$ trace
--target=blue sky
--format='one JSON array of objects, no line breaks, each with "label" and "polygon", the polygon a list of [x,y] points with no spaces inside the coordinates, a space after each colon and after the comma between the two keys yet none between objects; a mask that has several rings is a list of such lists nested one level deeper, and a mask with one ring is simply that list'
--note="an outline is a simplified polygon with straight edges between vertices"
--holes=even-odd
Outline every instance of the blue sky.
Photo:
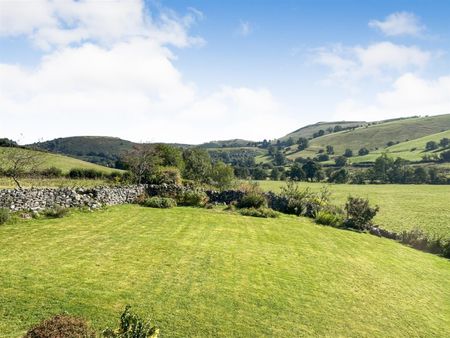
[{"label": "blue sky", "polygon": [[190,142],[197,143],[215,139],[243,138],[256,140],[279,137],[305,124],[328,120],[372,120],[420,114],[441,114],[450,112],[450,73],[448,16],[450,1],[311,1],[107,1],[61,1],[56,4],[43,0],[21,2],[5,0],[0,3],[0,118],[8,123],[0,125],[0,135],[25,142],[74,135],[109,135],[140,141]]}]

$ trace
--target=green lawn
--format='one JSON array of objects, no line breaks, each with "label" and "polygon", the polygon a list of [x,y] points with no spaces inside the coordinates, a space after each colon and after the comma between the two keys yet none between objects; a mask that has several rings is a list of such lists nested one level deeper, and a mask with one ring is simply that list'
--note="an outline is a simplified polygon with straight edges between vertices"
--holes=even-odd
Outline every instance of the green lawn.
[{"label": "green lawn", "polygon": [[137,312],[150,316],[158,323],[164,337],[440,337],[450,337],[450,261],[374,236],[315,225],[308,219],[284,215],[278,219],[259,219],[213,210],[182,208],[165,210],[126,205],[92,213],[74,213],[63,219],[22,221],[0,227],[0,337],[19,337],[31,325],[47,317],[64,311],[90,319],[95,328],[113,326],[125,304],[130,303]]},{"label": "green lawn", "polygon": [[[327,185],[332,193],[332,199],[336,204],[344,205],[347,198],[350,195],[368,198],[372,204],[376,204],[380,206],[380,210],[374,221],[383,228],[398,231],[414,229],[415,227],[420,228],[429,233],[450,237],[450,186],[434,185],[359,185],[310,183],[301,182],[300,187],[308,187],[317,192],[322,186]],[[285,185],[285,182],[275,181],[258,181],[262,188],[266,190],[279,191],[281,187]]]}]

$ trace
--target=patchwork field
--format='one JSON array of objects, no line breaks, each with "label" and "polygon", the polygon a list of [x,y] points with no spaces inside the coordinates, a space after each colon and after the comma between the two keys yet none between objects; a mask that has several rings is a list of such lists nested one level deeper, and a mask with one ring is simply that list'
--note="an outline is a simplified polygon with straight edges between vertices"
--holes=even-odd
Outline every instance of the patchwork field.
[{"label": "patchwork field", "polygon": [[352,337],[450,337],[450,261],[409,248],[388,239],[315,225],[308,219],[284,216],[278,219],[260,219],[231,214],[218,210],[179,208],[165,210],[126,205],[92,213],[75,212],[63,219],[22,221],[0,227],[0,337],[19,337],[30,325],[50,316],[64,311],[87,318],[98,329],[113,325],[125,304],[131,304],[136,311],[154,318],[161,330],[161,337],[296,337],[307,336]]},{"label": "patchwork field", "polygon": [[[357,185],[312,183],[300,182],[300,187],[308,187],[315,191],[320,190],[325,184],[332,193],[332,200],[338,204],[343,205],[349,195],[368,198],[372,204],[376,204],[380,206],[380,210],[375,219],[375,223],[386,229],[398,231],[406,230],[410,230],[414,228],[419,228],[430,234],[435,234],[441,236],[450,237],[450,186],[428,185]],[[285,183],[280,181],[259,181],[260,186],[267,191],[271,190],[277,193]]]}]

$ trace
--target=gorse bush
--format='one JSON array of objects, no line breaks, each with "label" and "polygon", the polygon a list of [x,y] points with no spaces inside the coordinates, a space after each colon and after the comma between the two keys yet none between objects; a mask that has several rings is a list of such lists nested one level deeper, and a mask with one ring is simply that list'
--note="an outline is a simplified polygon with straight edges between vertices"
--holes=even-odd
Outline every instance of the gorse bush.
[{"label": "gorse bush", "polygon": [[238,210],[241,215],[254,217],[269,218],[275,218],[279,217],[279,213],[269,208],[265,207],[262,207],[258,208],[243,208]]},{"label": "gorse bush", "polygon": [[0,225],[5,224],[10,218],[10,213],[9,209],[4,208],[0,208]]},{"label": "gorse bush", "polygon": [[57,315],[55,317],[45,320],[28,331],[24,336],[24,338],[95,338],[95,332],[89,328],[88,324],[83,319],[67,315]]},{"label": "gorse bush", "polygon": [[177,206],[177,202],[174,199],[166,197],[159,197],[155,196],[146,199],[140,204],[146,207],[157,208],[172,208]]},{"label": "gorse bush", "polygon": [[187,190],[178,194],[177,199],[178,204],[184,206],[202,207],[205,206],[209,199],[207,195],[204,191],[198,190]]},{"label": "gorse bush", "polygon": [[120,321],[118,329],[113,330],[109,328],[103,331],[103,336],[110,338],[157,338],[159,335],[159,329],[153,325],[149,322],[144,320],[139,316],[131,311],[131,306],[127,305],[124,311],[120,317]]},{"label": "gorse bush", "polygon": [[346,214],[345,225],[348,227],[360,230],[364,230],[369,229],[372,224],[372,220],[375,216],[379,210],[379,206],[371,207],[368,200],[362,198],[349,196],[345,206]]}]

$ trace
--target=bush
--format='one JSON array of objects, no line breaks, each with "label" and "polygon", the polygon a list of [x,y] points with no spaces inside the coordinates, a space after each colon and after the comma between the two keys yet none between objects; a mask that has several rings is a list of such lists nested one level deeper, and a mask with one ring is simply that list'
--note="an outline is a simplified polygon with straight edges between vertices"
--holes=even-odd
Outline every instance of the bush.
[{"label": "bush", "polygon": [[103,331],[103,336],[110,338],[157,338],[159,335],[159,329],[148,321],[144,321],[141,317],[131,312],[131,306],[127,305],[124,311],[120,317],[120,321],[119,326],[116,330],[109,329],[109,328]]},{"label": "bush", "polygon": [[4,208],[0,208],[0,225],[5,224],[10,218],[10,213],[9,209]]},{"label": "bush", "polygon": [[79,318],[67,315],[58,315],[54,317],[44,321],[28,331],[23,338],[92,338],[96,337],[94,331],[92,331],[84,320]]},{"label": "bush", "polygon": [[345,207],[347,214],[344,224],[348,227],[357,229],[362,230],[369,229],[372,224],[372,220],[376,214],[379,210],[379,206],[370,207],[369,202],[367,199],[349,196],[347,201]]},{"label": "bush", "polygon": [[66,216],[68,214],[69,210],[66,208],[61,207],[59,206],[55,206],[55,207],[47,209],[46,208],[43,212],[43,215],[48,218],[62,218]]},{"label": "bush", "polygon": [[269,218],[275,218],[279,217],[279,213],[269,208],[265,207],[262,207],[258,208],[243,208],[238,211],[241,215],[254,217]]},{"label": "bush", "polygon": [[152,176],[151,180],[150,180],[152,184],[159,184],[180,185],[182,181],[181,176],[180,170],[178,168],[174,167],[163,167],[158,169],[156,173]]},{"label": "bush", "polygon": [[53,167],[46,169],[42,170],[40,174],[45,177],[52,178],[57,178],[62,176],[63,174],[61,169],[54,167]]},{"label": "bush", "polygon": [[334,227],[340,227],[343,225],[344,219],[343,215],[338,213],[335,213],[331,211],[323,210],[319,210],[315,215],[315,222],[322,225],[326,225]]},{"label": "bush", "polygon": [[146,199],[142,202],[140,204],[146,207],[157,208],[172,208],[177,206],[177,204],[175,200],[171,198],[165,197],[159,197],[155,196]]},{"label": "bush", "polygon": [[237,204],[237,208],[258,208],[267,206],[267,200],[265,195],[257,183],[243,183],[239,188],[244,194]]},{"label": "bush", "polygon": [[318,211],[327,206],[328,206],[330,194],[327,188],[323,187],[319,193],[314,193],[308,188],[301,190],[299,189],[298,185],[292,182],[288,182],[286,186],[282,188],[281,197],[287,201],[282,210],[279,211],[290,214],[294,214],[298,216],[303,215],[301,216],[313,217]]},{"label": "bush", "polygon": [[104,177],[104,173],[100,171],[93,169],[89,169],[75,168],[70,170],[68,175],[70,178],[77,179],[99,179]]},{"label": "bush", "polygon": [[436,236],[430,236],[426,234],[420,229],[414,229],[409,232],[405,231],[400,234],[399,237],[400,242],[407,245],[419,250],[441,255],[447,258],[450,258],[450,239],[444,240],[443,238]]},{"label": "bush", "polygon": [[202,207],[205,206],[209,199],[207,195],[204,191],[198,190],[187,190],[178,194],[177,199],[178,204],[184,206]]}]

